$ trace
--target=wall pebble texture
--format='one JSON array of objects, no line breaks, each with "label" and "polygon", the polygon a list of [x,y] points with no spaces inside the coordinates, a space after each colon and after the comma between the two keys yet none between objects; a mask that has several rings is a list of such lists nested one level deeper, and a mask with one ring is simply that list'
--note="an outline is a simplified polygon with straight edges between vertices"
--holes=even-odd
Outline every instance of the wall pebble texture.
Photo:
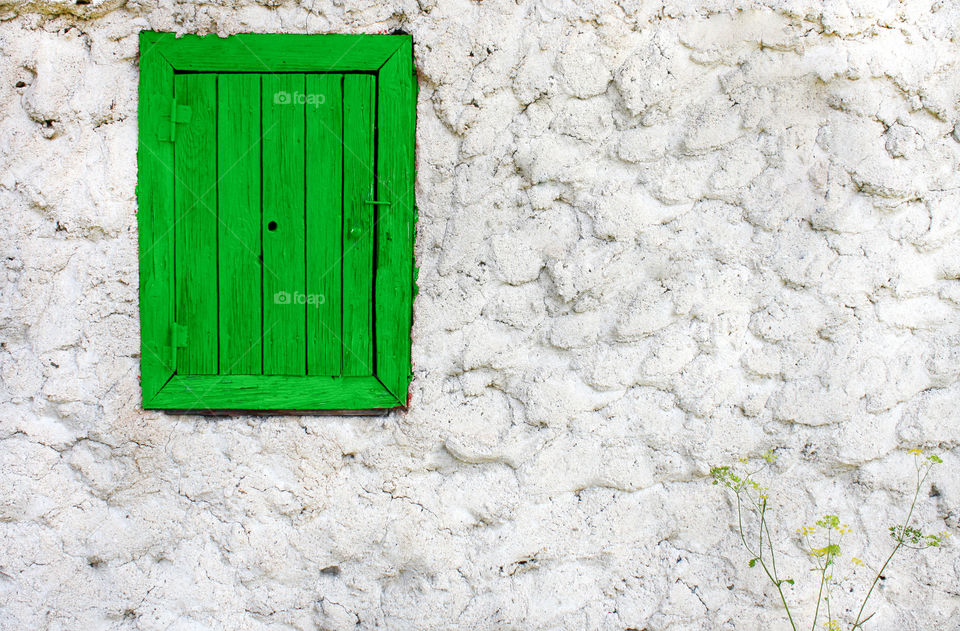
[{"label": "wall pebble texture", "polygon": [[[653,631],[786,629],[774,594],[738,547],[730,503],[709,481],[709,467],[778,447],[775,512],[785,534],[827,512],[838,512],[855,530],[852,554],[877,562],[909,490],[913,447],[939,449],[945,461],[918,516],[933,529],[957,532],[960,488],[960,4],[939,0],[496,0],[284,1],[0,0],[0,257],[0,629],[185,630],[508,629]],[[417,264],[421,268],[413,334],[414,377],[409,411],[378,418],[169,416],[140,409],[136,198],[138,32],[143,29],[227,35],[238,32],[411,32],[419,79]],[[903,556],[881,584],[874,630],[956,629],[960,565],[954,548]],[[817,599],[805,558],[786,534],[782,565],[799,579],[789,598],[808,607]],[[850,568],[834,608],[851,607],[867,571]]]}]

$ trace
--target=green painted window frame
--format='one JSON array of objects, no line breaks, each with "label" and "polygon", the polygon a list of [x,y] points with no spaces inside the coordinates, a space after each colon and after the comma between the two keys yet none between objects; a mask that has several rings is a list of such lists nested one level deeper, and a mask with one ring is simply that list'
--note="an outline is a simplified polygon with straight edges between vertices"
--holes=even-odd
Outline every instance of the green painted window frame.
[{"label": "green painted window frame", "polygon": [[[142,31],[140,37],[138,180],[137,187],[140,271],[141,379],[144,409],[217,414],[237,412],[278,413],[337,412],[371,413],[406,406],[408,386],[412,376],[410,357],[412,306],[416,280],[413,251],[416,216],[414,147],[417,86],[413,67],[412,40],[408,35],[361,35],[239,34],[225,38]],[[367,376],[187,375],[175,371],[179,330],[175,323],[174,252],[174,144],[168,140],[180,117],[173,92],[175,75],[196,72],[309,73],[370,73],[376,76],[376,169],[375,192],[377,201],[389,208],[375,222],[373,285],[374,374]]]}]

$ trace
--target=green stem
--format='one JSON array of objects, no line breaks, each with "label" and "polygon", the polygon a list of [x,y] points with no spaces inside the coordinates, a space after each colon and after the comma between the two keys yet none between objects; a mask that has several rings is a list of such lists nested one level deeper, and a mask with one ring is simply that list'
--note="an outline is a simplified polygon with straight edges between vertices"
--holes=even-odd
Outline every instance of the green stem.
[{"label": "green stem", "polygon": [[766,502],[765,501],[757,505],[760,515],[760,526],[758,529],[758,556],[759,560],[763,565],[763,538],[765,519]]},{"label": "green stem", "polygon": [[[776,566],[774,549],[772,543],[772,538],[770,534],[769,529],[767,526],[767,522],[762,521],[762,525],[767,534],[768,547],[770,552],[771,564],[773,572],[774,577],[778,579],[778,575]],[[766,506],[766,500],[764,500],[764,509]]]},{"label": "green stem", "polygon": [[858,628],[862,629],[862,625],[861,618],[866,605],[873,591],[884,571],[894,556],[904,544],[904,538],[906,530],[909,525],[919,494],[922,485],[929,473],[929,466],[921,478],[920,473],[920,469],[918,466],[917,473],[917,482],[912,502],[904,523],[897,538],[897,544],[877,573],[863,601],[854,624],[850,631],[854,631]]},{"label": "green stem", "polygon": [[[823,591],[826,570],[829,563],[830,552],[827,552],[822,569],[818,560],[818,567],[821,571],[821,578],[813,622],[811,627],[811,631],[816,631],[816,623],[818,618],[820,605]],[[828,530],[828,549],[830,544],[830,533]]]},{"label": "green stem", "polygon": [[[769,579],[777,589],[792,629],[794,631],[798,631],[781,587],[781,581],[777,580],[771,573],[766,564],[760,556],[754,553],[747,543],[743,528],[741,502],[740,493],[736,493],[737,497],[737,504],[739,532],[742,542],[752,558],[758,558],[761,567]],[[763,505],[763,510],[761,510],[761,527],[765,522],[765,513],[766,503],[764,500]]]},{"label": "green stem", "polygon": [[834,630],[833,629],[833,624],[831,602],[831,592],[832,570],[830,575],[826,578],[826,594],[825,598],[827,607],[828,623],[828,627],[830,631]]},{"label": "green stem", "polygon": [[[828,624],[830,631],[834,628],[833,624],[831,600],[832,594],[832,581],[835,570],[831,570],[830,573],[826,578],[826,594],[825,598],[827,606]],[[828,562],[827,567],[834,565],[833,557],[835,555],[828,553]],[[838,546],[843,537],[842,532],[838,538]],[[832,532],[828,537],[828,543],[831,539]]]},{"label": "green stem", "polygon": [[901,546],[902,542],[897,544],[880,569],[874,579],[870,587],[858,613],[857,619],[851,628],[852,631],[858,628],[862,628],[860,620],[867,602],[869,599],[880,577],[891,560]]},{"label": "green stem", "polygon": [[739,533],[743,544],[752,557],[758,556],[752,550],[747,543],[744,533],[742,514],[742,503],[740,493],[736,493]]}]

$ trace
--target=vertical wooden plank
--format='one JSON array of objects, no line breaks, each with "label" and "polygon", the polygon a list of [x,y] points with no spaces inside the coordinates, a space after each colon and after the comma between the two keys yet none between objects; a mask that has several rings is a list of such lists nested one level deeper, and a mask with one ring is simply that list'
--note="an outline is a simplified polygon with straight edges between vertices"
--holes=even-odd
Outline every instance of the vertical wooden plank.
[{"label": "vertical wooden plank", "polygon": [[368,203],[373,200],[374,161],[373,141],[374,101],[375,79],[370,75],[344,75],[343,93],[344,195],[343,251],[343,376],[374,375],[373,350],[373,255],[375,206]]},{"label": "vertical wooden plank", "polygon": [[261,345],[262,327],[261,229],[260,188],[261,170],[260,157],[260,76],[256,74],[224,74],[218,76],[217,124],[218,128],[218,212],[219,336],[220,374],[261,374],[263,357]]},{"label": "vertical wooden plank", "polygon": [[304,237],[305,224],[304,203],[304,135],[305,131],[304,104],[305,79],[303,74],[283,74],[279,75],[262,75],[262,164],[263,212],[261,224],[263,247],[263,373],[270,375],[304,375],[306,371],[305,317],[306,311]]},{"label": "vertical wooden plank", "polygon": [[177,105],[185,105],[190,108],[189,122],[176,122],[174,149],[176,178],[175,193],[176,219],[176,322],[186,330],[186,342],[181,341],[177,354],[177,373],[182,374],[216,374],[218,369],[218,339],[217,320],[218,300],[216,262],[217,216],[216,181],[216,76],[211,74],[186,74],[174,76],[174,88]]},{"label": "vertical wooden plank", "polygon": [[307,374],[337,376],[341,374],[342,350],[342,227],[343,150],[342,89],[343,75],[307,75],[305,92],[307,96],[305,108],[306,130],[306,231],[305,241],[307,306],[306,310]]},{"label": "vertical wooden plank", "polygon": [[169,128],[169,113],[173,95],[173,69],[155,48],[157,34],[142,31],[140,38],[140,68],[138,116],[137,189],[138,211],[140,324],[141,330],[141,383],[145,408],[176,371],[172,329],[174,318],[174,152],[172,143],[160,141],[162,127]]},{"label": "vertical wooden plank", "polygon": [[376,292],[377,376],[402,404],[406,403],[411,367],[410,357],[412,305],[415,275],[413,246],[416,212],[414,192],[415,176],[415,124],[417,87],[413,67],[412,40],[408,39],[380,70],[378,77],[378,142],[377,163],[378,175],[377,194],[379,199],[390,202],[390,206],[380,206]]}]

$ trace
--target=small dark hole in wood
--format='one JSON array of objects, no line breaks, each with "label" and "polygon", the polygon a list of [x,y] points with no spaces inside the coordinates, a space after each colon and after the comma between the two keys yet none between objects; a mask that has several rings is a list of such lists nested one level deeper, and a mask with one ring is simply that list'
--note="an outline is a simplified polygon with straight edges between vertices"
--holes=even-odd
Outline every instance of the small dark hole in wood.
[{"label": "small dark hole in wood", "polygon": [[267,226],[269,231],[275,231],[277,228],[277,222],[273,221],[270,221]]}]

